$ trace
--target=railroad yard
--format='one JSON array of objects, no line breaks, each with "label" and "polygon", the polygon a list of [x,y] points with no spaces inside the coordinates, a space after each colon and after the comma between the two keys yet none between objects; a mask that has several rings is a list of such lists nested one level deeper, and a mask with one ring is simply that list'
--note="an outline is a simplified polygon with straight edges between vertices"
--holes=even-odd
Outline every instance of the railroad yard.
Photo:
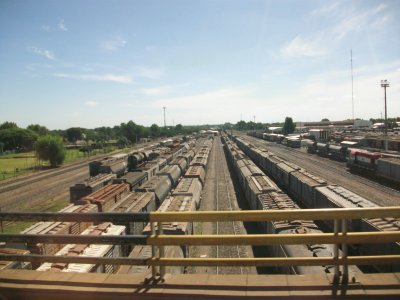
[{"label": "railroad yard", "polygon": [[[243,133],[214,132],[208,135],[150,143],[123,153],[76,162],[61,168],[2,182],[0,186],[1,212],[34,211],[54,211],[81,215],[102,212],[150,214],[154,212],[166,213],[173,212],[269,211],[300,210],[304,208],[372,208],[382,206],[397,206],[400,196],[400,188],[349,171],[345,163],[308,153],[304,148],[294,149]],[[180,236],[261,236],[316,235],[337,231],[332,221],[317,221],[297,219],[247,222],[219,220],[215,222],[164,221],[155,223],[140,214],[140,220],[132,221],[113,219],[107,222],[71,221],[40,221],[25,223],[25,228],[13,227],[15,220],[11,217],[2,222],[2,228],[14,233],[0,251],[1,256],[35,256],[28,264],[17,261],[1,261],[1,269],[27,269],[42,273],[60,274],[70,272],[139,276],[147,280],[159,277],[168,280],[173,276],[185,274],[189,279],[216,276],[293,275],[317,276],[328,280],[328,288],[338,273],[344,282],[357,283],[364,276],[378,273],[395,274],[400,271],[399,264],[370,264],[342,266],[342,273],[332,264],[306,265],[274,264],[237,266],[221,264],[182,264],[153,267],[147,262],[160,258],[171,259],[215,260],[288,259],[331,259],[338,255],[372,257],[379,255],[393,257],[400,253],[399,242],[343,246],[314,242],[293,244],[219,245],[203,243],[166,245],[158,248],[142,242],[95,244],[76,242],[73,236],[108,236],[116,238],[128,235],[134,239],[169,235]],[[355,221],[347,220],[341,227],[352,232],[370,232],[393,233],[400,230],[400,220],[396,218],[374,218]],[[36,236],[46,235],[52,240],[60,235],[60,242],[36,242]],[[113,264],[112,259],[125,259],[145,262],[138,264]],[[70,262],[74,259],[107,259],[108,263],[94,262],[90,263]],[[65,258],[60,263],[55,257]],[[278,284],[274,278],[271,284]],[[398,292],[395,283],[394,293]],[[65,238],[70,242],[61,242]]]},{"label": "railroad yard", "polygon": [[[303,196],[308,191],[293,189],[289,180],[303,180],[303,184],[314,187],[338,189],[335,185],[345,188],[348,196],[340,196],[343,204],[334,207],[353,207],[351,202],[345,202],[359,196],[358,205],[395,206],[399,204],[400,190],[349,172],[344,162],[339,162],[307,153],[304,149],[293,149],[238,132],[233,135],[215,136],[211,135],[168,147],[164,146],[147,145],[143,148],[134,150],[129,154],[120,154],[100,159],[77,162],[55,170],[2,182],[0,186],[1,211],[37,211],[58,205],[63,212],[83,211],[114,211],[118,212],[162,211],[225,211],[331,207],[334,202],[325,204],[313,202],[317,196]],[[300,221],[297,225],[285,224],[248,223],[233,222],[204,222],[163,224],[163,231],[188,235],[236,235],[252,233],[276,233],[285,228],[289,230],[321,230],[313,223]],[[275,248],[267,251],[265,247],[235,246],[212,246],[200,245],[183,248],[167,247],[166,252],[173,257],[212,258],[249,258],[268,255],[287,256],[292,252],[306,256],[320,256],[313,249],[287,248],[283,254]],[[166,269],[174,273],[205,274],[249,274],[282,272],[272,268],[267,269],[251,267],[199,267],[191,267]],[[22,233],[52,233],[71,231],[74,223],[63,223],[55,228],[52,222],[40,222],[27,229]],[[152,254],[148,245],[122,249],[120,255],[125,255],[130,252],[129,257],[149,258]],[[392,220],[371,230],[399,230],[398,220]],[[121,267],[117,273],[149,273],[150,268]],[[129,234],[141,234],[143,230],[149,234],[151,228],[143,226],[131,225],[125,230]],[[53,254],[64,246],[60,244],[58,248],[27,248],[33,253]],[[298,274],[308,273],[312,269],[302,268],[283,271]],[[399,252],[398,245],[386,251],[390,254]],[[324,247],[323,256],[332,254],[329,246]],[[375,250],[366,248],[365,252],[373,254]],[[75,234],[82,232],[89,224],[79,229]],[[5,228],[12,223],[2,223]],[[314,193],[329,193],[318,190]],[[276,227],[272,232],[269,226]]]}]

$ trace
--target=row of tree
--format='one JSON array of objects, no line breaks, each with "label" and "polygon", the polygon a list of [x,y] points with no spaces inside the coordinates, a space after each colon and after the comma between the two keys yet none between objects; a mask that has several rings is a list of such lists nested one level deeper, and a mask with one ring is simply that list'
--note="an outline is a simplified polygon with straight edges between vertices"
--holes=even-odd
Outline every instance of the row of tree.
[{"label": "row of tree", "polygon": [[132,120],[126,123],[122,123],[118,126],[110,127],[102,127],[91,129],[76,127],[69,128],[65,130],[49,130],[44,126],[37,124],[30,125],[26,128],[19,128],[15,122],[5,122],[0,125],[0,152],[7,151],[30,151],[34,149],[34,145],[40,136],[44,136],[49,134],[59,136],[66,143],[75,143],[79,140],[83,140],[87,142],[95,143],[101,146],[110,141],[115,141],[122,146],[136,143],[143,138],[168,137],[180,134],[184,135],[189,134],[201,128],[196,126],[190,127],[184,127],[180,124],[173,127],[159,127],[156,123],[148,127],[136,124]]},{"label": "row of tree", "polygon": [[271,123],[259,123],[261,122],[256,123],[252,121],[247,122],[242,120],[236,123],[237,124],[226,123],[223,125],[223,129],[228,130],[232,129],[235,130],[241,131],[260,130],[264,130],[269,127],[283,127],[282,131],[284,134],[288,134],[293,133],[295,129],[295,125],[292,118],[290,117],[286,117],[284,122],[280,123],[281,122]]}]

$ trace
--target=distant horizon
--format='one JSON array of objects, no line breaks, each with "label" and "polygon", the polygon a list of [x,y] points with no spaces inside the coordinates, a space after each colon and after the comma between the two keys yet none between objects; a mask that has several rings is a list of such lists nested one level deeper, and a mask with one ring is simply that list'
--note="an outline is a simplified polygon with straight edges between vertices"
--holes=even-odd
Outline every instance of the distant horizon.
[{"label": "distant horizon", "polygon": [[[19,128],[26,128],[30,125],[34,125],[37,124],[41,126],[45,126],[49,131],[58,130],[66,130],[70,128],[80,128],[84,129],[93,130],[97,128],[106,127],[112,128],[115,126],[119,126],[123,123],[127,123],[127,122],[131,121],[138,125],[143,126],[147,128],[151,127],[152,123],[149,126],[138,123],[133,120],[128,120],[114,125],[108,126],[102,125],[90,128],[88,127],[77,126],[73,126],[65,128],[57,128],[53,129],[48,127],[44,124],[37,123],[33,124],[29,124],[26,126],[20,126],[17,122],[10,120],[3,120],[0,124],[7,121],[16,123]],[[230,123],[230,124],[234,125],[241,121],[245,121],[246,123],[255,121],[251,120],[247,121],[245,120],[240,120],[234,123],[230,122],[227,122],[211,124],[200,124],[196,125],[192,124],[188,125],[184,124],[180,124],[184,127],[191,127],[212,126],[222,126],[226,123]],[[293,120],[294,124],[301,123],[314,123],[325,122],[326,121],[319,120],[309,121],[299,121]],[[256,122],[257,123],[266,124],[283,123],[285,122],[284,118],[283,120],[274,122]],[[326,122],[338,122],[350,121],[353,119],[335,120],[330,120]],[[354,120],[365,120],[370,121],[370,119],[374,119],[376,118],[362,119],[357,118]],[[180,123],[173,125],[166,125],[166,127],[174,127]],[[400,118],[400,116],[396,117],[392,117],[387,119],[393,119]],[[165,126],[156,124],[161,128]],[[375,119],[380,119],[379,117]]]},{"label": "distant horizon", "polygon": [[[39,124],[48,128],[62,128],[79,127],[85,128],[112,127],[124,120],[147,126],[164,124],[163,107],[166,107],[166,120],[168,124],[219,124],[221,119],[234,124],[240,121],[283,122],[286,116],[305,122],[327,118],[331,120],[353,119],[353,101],[355,118],[366,119],[384,116],[384,92],[380,81],[387,79],[390,85],[387,89],[387,117],[400,116],[400,38],[400,1],[393,0],[335,1],[309,0],[199,1],[172,0],[168,1],[88,0],[84,1],[48,0],[16,1],[0,1],[0,33],[2,37],[0,48],[0,123],[9,120],[24,128],[31,124]],[[350,55],[352,51],[352,59],[354,90],[352,86]]]}]

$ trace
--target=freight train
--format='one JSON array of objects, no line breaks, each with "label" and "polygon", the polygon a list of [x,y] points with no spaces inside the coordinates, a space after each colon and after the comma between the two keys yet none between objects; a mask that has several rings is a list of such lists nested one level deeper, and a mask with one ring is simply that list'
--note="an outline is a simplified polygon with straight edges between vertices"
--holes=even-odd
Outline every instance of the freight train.
[{"label": "freight train", "polygon": [[[286,190],[290,194],[296,197],[301,206],[308,208],[336,208],[375,207],[377,205],[366,199],[361,197],[342,187],[330,184],[323,179],[313,175],[306,170],[296,165],[290,163],[282,159],[272,152],[260,149],[240,138],[232,137],[242,151],[250,157],[260,167]],[[350,230],[359,231],[396,231],[400,230],[400,219],[392,218],[379,219],[371,219],[355,220],[349,221],[349,226]],[[385,255],[400,254],[400,243],[380,245],[380,247],[372,247],[366,244],[360,245],[357,250],[367,255],[375,255],[380,254]],[[400,270],[400,266],[377,266],[376,268],[381,271],[397,272]],[[332,226],[328,221],[327,225]]]},{"label": "freight train", "polygon": [[380,153],[357,149],[350,149],[347,163],[347,167],[352,170],[357,171],[366,172],[379,178],[387,180],[394,183],[400,183],[400,157],[385,157]]},{"label": "freight train", "polygon": [[[70,188],[71,196],[71,204],[59,212],[104,212],[108,211],[123,212],[148,212],[157,210],[164,202],[168,195],[172,194],[170,198],[187,202],[193,201],[195,208],[200,202],[200,195],[205,176],[205,166],[191,166],[187,170],[196,153],[189,147],[184,147],[181,152],[174,152],[174,156],[169,160],[170,164],[152,177],[150,185],[147,179],[148,172],[129,172],[117,179],[115,174],[102,173]],[[88,227],[93,226],[93,222],[37,222],[21,233],[28,234],[82,234]],[[53,255],[67,245],[59,244],[41,244],[33,243],[26,246],[31,253]],[[145,223],[134,222],[127,224],[114,224],[124,226],[126,234],[141,234],[145,227]],[[201,145],[200,150],[209,153],[212,146],[211,141],[200,141]],[[188,186],[187,180],[195,183]],[[179,180],[183,182],[178,190]],[[140,174],[146,178],[134,176]],[[171,194],[173,187],[178,186]],[[97,270],[96,266],[89,271]],[[148,253],[142,249],[140,253]],[[35,269],[40,265],[31,266]],[[195,143],[189,143],[190,147]]]},{"label": "freight train", "polygon": [[[226,147],[226,153],[239,179],[241,186],[245,193],[250,209],[255,210],[290,209],[300,209],[276,184],[247,157],[232,141],[225,137],[222,138]],[[268,247],[269,255],[277,257],[333,257],[333,249],[332,245],[318,244],[298,245],[274,245]],[[312,233],[323,233],[313,221],[299,220],[291,221],[283,220],[281,221],[276,221],[258,222],[257,225],[261,233],[266,234],[294,234],[299,233],[303,234]],[[316,274],[333,273],[334,266],[294,266],[292,267],[277,267],[278,272],[290,274]],[[356,267],[351,265],[350,270],[351,275],[357,274],[362,272]]]},{"label": "freight train", "polygon": [[[391,156],[377,152],[372,152],[356,148],[351,148],[347,145],[341,145],[317,142],[310,140],[306,143],[307,153],[316,154],[322,157],[326,157],[334,160],[346,162],[347,167],[351,170],[374,176],[379,179],[382,179],[396,184],[400,183],[400,156],[389,157]],[[271,141],[277,140],[270,137],[274,137],[279,135],[254,132],[248,132],[248,135]],[[290,142],[286,145],[290,146]]]}]

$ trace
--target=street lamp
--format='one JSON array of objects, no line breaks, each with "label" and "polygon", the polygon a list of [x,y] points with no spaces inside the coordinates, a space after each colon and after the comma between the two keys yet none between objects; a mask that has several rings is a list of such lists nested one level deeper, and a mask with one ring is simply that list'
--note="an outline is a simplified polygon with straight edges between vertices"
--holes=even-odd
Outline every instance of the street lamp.
[{"label": "street lamp", "polygon": [[384,97],[385,119],[385,132],[384,130],[385,138],[385,151],[388,151],[388,147],[387,130],[387,126],[388,128],[387,121],[387,110],[386,93],[386,88],[389,87],[389,82],[385,79],[386,80],[381,80],[381,87],[385,88],[384,89]]}]

